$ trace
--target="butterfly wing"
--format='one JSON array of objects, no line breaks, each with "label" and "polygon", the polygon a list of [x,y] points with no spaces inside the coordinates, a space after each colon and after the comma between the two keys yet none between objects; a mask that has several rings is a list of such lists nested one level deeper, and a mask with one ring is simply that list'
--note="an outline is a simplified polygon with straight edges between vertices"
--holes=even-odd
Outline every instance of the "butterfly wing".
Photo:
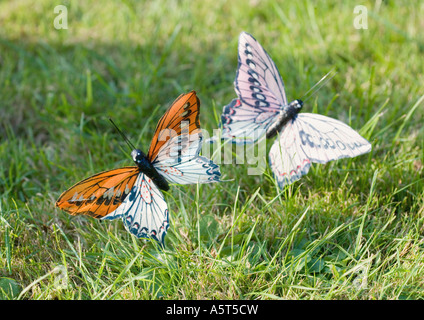
[{"label": "butterfly wing", "polygon": [[296,132],[296,125],[292,119],[282,130],[279,136],[275,141],[272,146],[269,153],[269,161],[270,167],[278,184],[281,188],[292,183],[308,172],[310,167],[310,161],[303,149]]},{"label": "butterfly wing", "polygon": [[142,173],[137,176],[136,181],[129,194],[120,206],[110,214],[102,218],[104,220],[122,219],[127,230],[138,238],[153,238],[163,244],[166,233],[169,226],[169,213],[167,204],[162,193],[149,177]]},{"label": "butterfly wing", "polygon": [[310,167],[311,162],[319,163],[323,164],[330,161],[348,157],[355,157],[371,151],[371,144],[350,127],[344,123],[335,119],[317,114],[305,113],[301,113],[287,124],[281,131],[279,139],[276,140],[271,148],[269,155],[270,166],[278,183],[282,189],[284,185],[292,183],[308,172]]},{"label": "butterfly wing", "polygon": [[172,183],[183,184],[203,183],[218,182],[220,178],[221,174],[219,170],[219,166],[213,163],[213,161],[205,157],[199,155],[202,145],[203,138],[200,130],[197,130],[190,134],[184,134],[173,138],[166,143],[159,152],[155,162],[153,164],[157,171]]},{"label": "butterfly wing", "polygon": [[[273,61],[265,50],[253,36],[245,32],[241,32],[239,39],[238,53],[239,61],[238,73],[235,82],[235,86],[237,93],[242,101],[253,107],[269,108],[265,110],[279,110],[282,106],[287,105],[287,100],[284,89],[284,84],[278,69]],[[260,94],[266,96],[261,98]]]},{"label": "butterfly wing", "polygon": [[195,91],[181,95],[173,104],[159,122],[147,157],[161,175],[162,174],[169,182],[181,184],[203,183],[219,181],[220,172],[219,167],[210,160],[199,155],[202,145],[203,140],[199,118],[200,101],[197,97]]},{"label": "butterfly wing", "polygon": [[151,142],[147,156],[150,162],[154,162],[161,148],[166,142],[175,137],[181,135],[182,130],[189,133],[193,132],[195,130],[200,128],[199,117],[199,109],[200,103],[194,90],[189,93],[180,95],[173,103],[159,121],[155,131],[155,133]]},{"label": "butterfly wing", "polygon": [[287,104],[283,81],[276,66],[268,54],[252,35],[242,32],[239,37],[238,52],[238,70],[234,84],[238,99],[234,99],[231,103],[225,106],[221,117],[222,133],[222,138],[227,139],[232,139],[236,143],[244,141],[249,142],[255,142],[266,133],[266,130],[272,123],[282,107]]},{"label": "butterfly wing", "polygon": [[88,215],[96,218],[100,218],[108,215],[121,205],[128,195],[136,181],[139,171],[137,167],[124,167],[118,169],[102,172],[92,176],[76,184],[62,194],[56,202],[56,206],[65,211],[73,215]]},{"label": "butterfly wing", "polygon": [[338,120],[318,114],[305,113],[297,114],[297,118],[294,122],[297,127],[296,134],[303,150],[311,162],[322,163],[343,158],[351,157],[352,158],[371,151],[371,144],[348,125]]},{"label": "butterfly wing", "polygon": [[[221,135],[221,139],[231,139],[233,143],[239,144],[248,143],[253,143],[255,142],[265,135],[267,127],[269,127],[276,115],[276,112],[261,112],[261,110],[252,107],[246,104],[242,103],[240,99],[233,99],[228,105],[224,106],[222,115],[221,116],[221,126],[222,130]],[[210,141],[214,141],[217,138],[213,137]]]}]

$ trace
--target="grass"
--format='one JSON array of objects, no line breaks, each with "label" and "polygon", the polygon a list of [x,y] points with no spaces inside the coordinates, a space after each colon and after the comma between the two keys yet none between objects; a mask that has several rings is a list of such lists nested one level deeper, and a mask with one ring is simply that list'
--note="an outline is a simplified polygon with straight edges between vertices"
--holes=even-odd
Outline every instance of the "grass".
[{"label": "grass", "polygon": [[[419,1],[334,2],[330,1],[201,1],[63,1],[68,9],[68,30],[56,30],[53,26],[55,1],[15,0],[0,3],[0,277],[0,297],[6,299],[424,299],[423,185],[424,141],[423,117],[424,71],[423,3]],[[313,166],[308,175],[284,190],[278,190],[269,169],[261,176],[247,175],[248,165],[221,164],[222,177],[231,181],[210,185],[172,186],[165,196],[171,212],[171,223],[163,252],[153,243],[136,239],[125,231],[121,221],[103,222],[87,217],[73,217],[55,208],[54,203],[61,192],[77,181],[99,171],[132,164],[127,147],[108,121],[109,116],[124,130],[134,144],[146,151],[158,119],[179,93],[196,90],[202,104],[200,118],[202,126],[210,132],[217,127],[217,115],[235,95],[232,84],[236,71],[238,34],[243,30],[252,33],[270,53],[282,73],[289,99],[298,98],[334,66],[339,73],[304,106],[304,111],[325,114],[350,124],[373,144],[372,152],[361,157]],[[353,27],[353,9],[359,3],[368,7],[368,30],[358,30]]]}]

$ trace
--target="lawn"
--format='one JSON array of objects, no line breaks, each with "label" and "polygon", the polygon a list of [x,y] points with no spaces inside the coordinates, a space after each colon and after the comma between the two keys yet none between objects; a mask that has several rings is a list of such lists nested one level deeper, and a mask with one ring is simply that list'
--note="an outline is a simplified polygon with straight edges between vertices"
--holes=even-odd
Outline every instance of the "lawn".
[{"label": "lawn", "polygon": [[[424,299],[424,273],[424,127],[424,36],[424,1],[224,1],[220,0],[194,1],[62,1],[67,10],[67,29],[54,28],[60,13],[53,11],[59,2],[50,0],[0,1],[0,299],[404,299]],[[333,68],[338,74],[304,104],[303,111],[324,114],[349,124],[372,143],[372,152],[356,158],[334,161],[324,165],[313,164],[309,174],[282,190],[278,188],[269,168],[261,175],[248,175],[248,164],[224,163],[217,152],[213,160],[220,164],[223,182],[204,185],[174,185],[164,194],[170,210],[170,225],[163,250],[154,242],[135,238],[125,230],[122,221],[101,221],[85,216],[72,216],[55,207],[55,202],[61,193],[78,181],[98,172],[133,164],[127,144],[107,120],[111,117],[135,145],[146,152],[158,120],[179,94],[195,90],[201,102],[200,124],[209,132],[217,128],[222,107],[236,97],[233,86],[237,64],[237,42],[240,31],[249,32],[263,45],[278,66],[284,81],[289,101],[299,98]],[[367,29],[357,29],[354,23],[360,13],[353,13],[357,4],[367,8]]]}]

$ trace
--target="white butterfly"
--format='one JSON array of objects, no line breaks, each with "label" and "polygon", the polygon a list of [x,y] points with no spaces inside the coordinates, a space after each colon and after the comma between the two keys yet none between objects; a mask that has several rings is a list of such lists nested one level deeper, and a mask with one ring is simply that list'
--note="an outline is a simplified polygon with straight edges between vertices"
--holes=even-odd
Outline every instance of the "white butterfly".
[{"label": "white butterfly", "polygon": [[136,166],[120,168],[96,174],[76,184],[62,194],[55,205],[73,215],[89,215],[93,217],[108,220],[121,218],[127,230],[137,237],[152,238],[163,244],[166,233],[169,226],[169,212],[167,204],[160,189],[169,190],[168,182],[182,184],[220,182],[220,175],[219,167],[210,160],[199,155],[203,139],[200,128],[199,117],[200,102],[194,91],[180,95],[162,117],[158,124],[147,155],[135,148],[131,153]]},{"label": "white butterfly", "polygon": [[340,121],[317,114],[305,113],[298,114],[304,103],[300,100],[295,100],[290,103],[287,102],[283,82],[276,66],[267,53],[254,37],[247,33],[243,32],[239,35],[238,54],[238,69],[234,84],[238,99],[233,99],[228,105],[224,106],[221,118],[222,131],[221,135],[222,139],[230,139],[237,143],[254,143],[263,137],[270,138],[279,134],[279,138],[272,145],[269,155],[270,166],[278,183],[281,188],[297,180],[309,171],[311,162],[322,163],[342,158],[358,156],[371,151],[371,144],[350,127]]}]

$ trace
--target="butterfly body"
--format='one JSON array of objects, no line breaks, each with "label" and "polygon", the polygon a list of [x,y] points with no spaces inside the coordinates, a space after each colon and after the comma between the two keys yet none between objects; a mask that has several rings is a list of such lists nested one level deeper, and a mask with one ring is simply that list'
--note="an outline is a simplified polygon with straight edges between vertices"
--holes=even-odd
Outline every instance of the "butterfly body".
[{"label": "butterfly body", "polygon": [[155,168],[144,153],[140,150],[138,149],[134,149],[131,154],[133,159],[137,166],[140,171],[153,180],[154,183],[162,190],[167,191],[169,190],[169,186],[167,181],[166,180]]},{"label": "butterfly body", "polygon": [[266,138],[268,139],[274,137],[287,123],[289,121],[295,118],[296,116],[300,111],[304,103],[300,100],[298,99],[293,101],[289,104],[283,107],[280,112],[275,122],[270,125],[266,132]]}]

